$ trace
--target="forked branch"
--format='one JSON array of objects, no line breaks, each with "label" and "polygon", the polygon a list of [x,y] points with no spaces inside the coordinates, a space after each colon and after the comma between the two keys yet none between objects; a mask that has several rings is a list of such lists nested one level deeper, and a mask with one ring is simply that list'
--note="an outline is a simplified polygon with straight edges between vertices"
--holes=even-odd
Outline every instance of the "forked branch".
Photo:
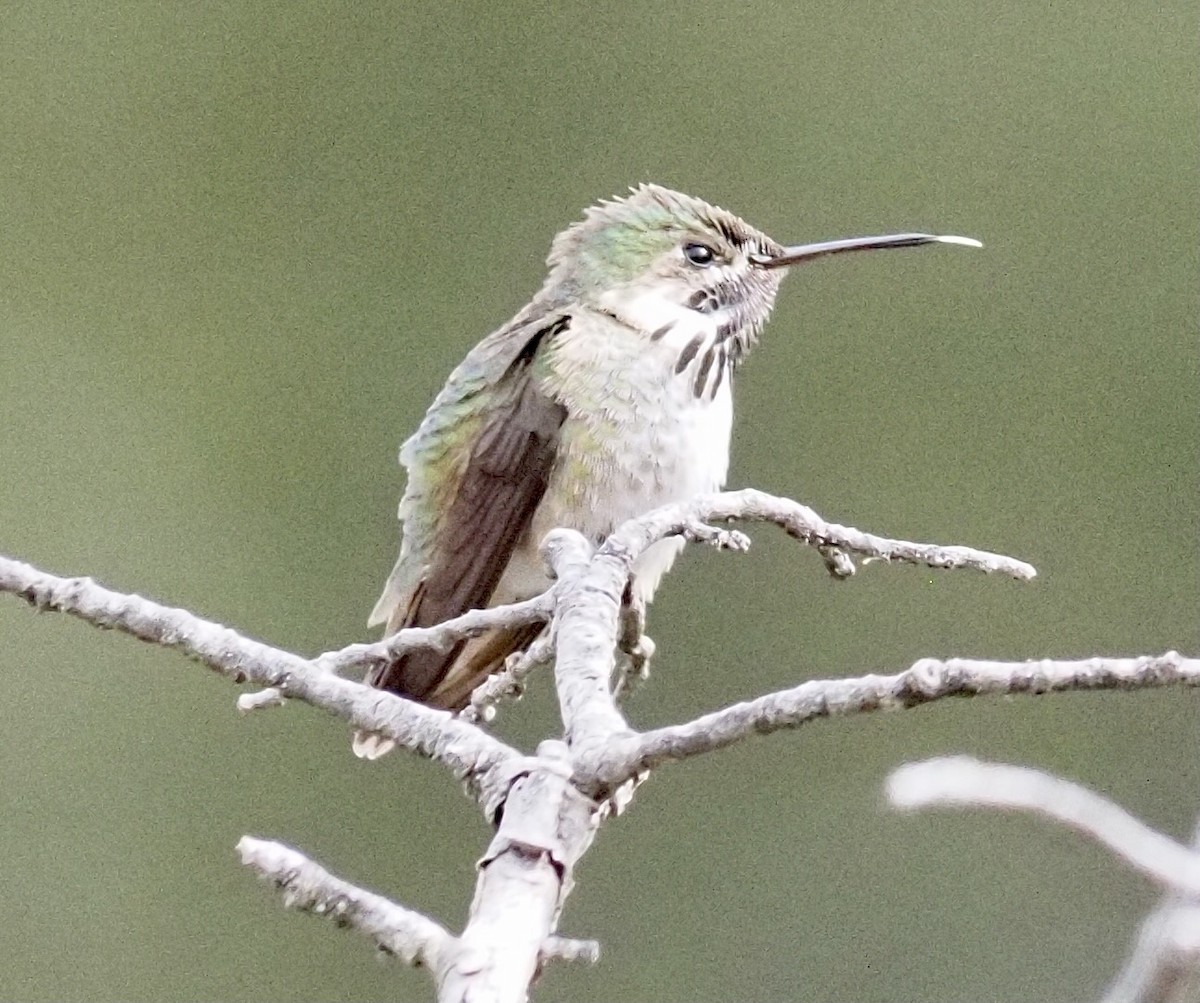
[{"label": "forked branch", "polygon": [[[1036,572],[1026,563],[983,551],[885,539],[826,522],[805,506],[755,491],[740,491],[664,508],[623,524],[597,550],[576,532],[560,529],[548,535],[542,549],[558,580],[546,594],[517,604],[469,613],[433,628],[404,630],[376,644],[358,644],[309,660],[249,639],[189,613],[102,588],[90,580],[59,578],[0,557],[0,590],[20,595],[38,608],[56,610],[181,651],[233,679],[269,688],[242,700],[245,709],[299,698],[448,766],[469,783],[498,830],[483,860],[468,923],[457,937],[434,921],[341,881],[291,849],[247,838],[239,845],[247,862],[279,884],[292,903],[352,925],[401,958],[433,968],[440,997],[457,999],[483,992],[496,999],[522,1000],[544,959],[594,956],[594,945],[557,938],[557,921],[572,886],[574,864],[586,850],[616,788],[625,784],[623,799],[652,766],[719,748],[753,733],[794,726],[817,717],[914,704],[947,695],[1099,686],[1096,666],[1056,676],[1054,666],[998,667],[983,663],[921,663],[899,676],[813,682],[680,725],[640,734],[629,727],[612,697],[614,651],[620,637],[622,602],[636,559],[656,542],[670,536],[742,550],[749,542],[742,532],[713,525],[737,520],[771,522],[818,550],[832,574],[850,575],[854,557],[980,570],[1029,580]],[[524,664],[514,664],[508,686],[518,686],[531,664],[552,655],[565,740],[543,742],[534,756],[522,756],[472,723],[344,679],[340,672],[369,668],[415,647],[442,648],[491,628],[547,622],[550,626]],[[1157,682],[1192,678],[1193,666],[1174,664],[1157,668]],[[484,694],[475,707],[480,716],[504,686]],[[1146,685],[1145,674],[1124,679],[1125,685]]]}]

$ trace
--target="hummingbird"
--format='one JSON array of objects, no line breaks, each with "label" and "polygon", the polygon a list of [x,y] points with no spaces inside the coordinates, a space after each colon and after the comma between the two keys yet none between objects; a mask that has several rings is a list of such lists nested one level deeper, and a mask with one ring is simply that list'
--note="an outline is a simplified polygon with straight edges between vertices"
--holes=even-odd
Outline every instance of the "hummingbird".
[{"label": "hummingbird", "polygon": [[[641,184],[624,197],[601,201],[553,239],[542,288],[512,319],[478,343],[453,372],[398,456],[408,478],[398,512],[402,533],[399,557],[369,620],[390,634],[405,627],[434,625],[473,609],[515,602],[541,593],[551,585],[537,547],[555,527],[573,528],[598,545],[622,522],[661,506],[722,489],[726,480],[733,413],[732,378],[765,327],[786,269],[819,257],[852,251],[943,243],[982,246],[972,238],[906,233],[785,246],[726,210],[656,184]],[[536,624],[492,631],[443,651],[416,650],[370,671],[370,685],[431,706],[457,711],[467,705],[473,690],[544,629]],[[643,609],[685,543],[677,537],[655,543],[635,562],[629,598]],[[392,743],[360,732],[354,749],[369,759],[383,753]]]}]

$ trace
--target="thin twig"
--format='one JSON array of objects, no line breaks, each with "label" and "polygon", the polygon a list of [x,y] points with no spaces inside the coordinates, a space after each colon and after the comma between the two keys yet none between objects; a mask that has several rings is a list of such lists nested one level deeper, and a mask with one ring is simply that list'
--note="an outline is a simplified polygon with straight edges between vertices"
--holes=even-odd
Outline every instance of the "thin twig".
[{"label": "thin twig", "polygon": [[629,553],[634,559],[653,543],[668,536],[687,533],[698,524],[736,520],[774,523],[795,538],[820,550],[834,548],[878,560],[903,562],[943,569],[970,569],[1028,580],[1037,576],[1033,565],[1007,556],[966,547],[920,543],[885,538],[824,521],[814,510],[790,499],[770,495],[753,488],[699,497],[685,504],[668,505],[623,524],[601,548],[600,553]]},{"label": "thin twig", "polygon": [[687,503],[668,505],[623,523],[596,552],[586,573],[559,594],[556,614],[559,649],[555,676],[566,736],[582,768],[600,788],[612,788],[643,773],[655,763],[718,748],[756,731],[795,726],[812,717],[830,714],[828,695],[805,690],[798,703],[774,695],[709,716],[703,722],[656,732],[657,744],[631,732],[612,697],[612,677],[615,666],[612,639],[619,636],[620,600],[636,561],[653,544],[672,536],[744,549],[748,541],[742,533],[722,533],[709,523],[740,520],[772,522],[819,551],[833,574],[848,575],[846,551],[879,560],[911,562],[941,568],[969,568],[1029,580],[1037,574],[1031,565],[1002,555],[956,546],[942,546],[881,538],[824,521],[812,510],[791,500],[748,489],[700,497]]},{"label": "thin twig", "polygon": [[300,852],[278,842],[243,836],[236,846],[242,861],[283,892],[285,906],[331,918],[339,925],[347,926],[373,939],[379,947],[410,965],[436,970],[454,938],[444,927],[419,912],[399,905],[380,895],[367,891],[338,878]]},{"label": "thin twig", "polygon": [[[658,541],[673,536],[740,550],[749,542],[742,532],[710,525],[737,519],[772,522],[819,551],[833,574],[848,575],[855,569],[849,555],[1034,577],[1030,565],[988,552],[888,540],[827,523],[805,506],[751,490],[712,496],[658,510],[620,526],[597,551],[577,532],[557,529],[546,537],[542,550],[558,581],[548,593],[525,602],[467,614],[435,627],[401,631],[377,644],[356,644],[307,661],[186,613],[101,588],[87,579],[60,579],[0,558],[0,591],[15,592],[42,609],[55,609],[182,651],[240,682],[251,681],[268,689],[240,701],[247,709],[297,697],[450,766],[473,785],[498,831],[482,863],[471,915],[461,937],[455,938],[433,921],[338,880],[294,851],[259,841],[242,841],[244,854],[283,885],[294,904],[331,913],[369,933],[388,950],[438,969],[439,994],[451,999],[490,992],[498,998],[521,1000],[540,964],[549,957],[593,957],[594,945],[556,937],[557,920],[573,882],[573,870],[604,814],[598,801],[632,789],[653,765],[720,747],[754,732],[794,726],[812,717],[918,703],[955,692],[1002,690],[998,682],[937,680],[936,662],[916,667],[902,676],[811,684],[684,724],[639,735],[630,730],[613,700],[612,681],[623,596],[637,558]],[[556,652],[555,676],[566,742],[542,742],[536,756],[525,757],[463,720],[343,679],[337,673],[377,665],[417,646],[441,648],[496,627],[549,621]],[[545,644],[527,656],[546,654]]]},{"label": "thin twig", "polygon": [[524,652],[519,652],[509,656],[502,671],[491,676],[472,692],[469,705],[459,713],[460,720],[471,722],[490,722],[494,720],[498,703],[505,699],[516,699],[523,695],[527,678],[536,670],[553,662],[555,644],[553,632],[544,630]]},{"label": "thin twig", "polygon": [[440,651],[447,650],[460,640],[476,637],[492,629],[517,627],[550,620],[554,606],[554,589],[524,601],[480,610],[473,610],[432,627],[407,627],[375,643],[357,643],[317,656],[313,661],[326,670],[341,674],[354,670],[369,669],[379,664],[393,662],[405,653],[414,649],[431,648]]}]

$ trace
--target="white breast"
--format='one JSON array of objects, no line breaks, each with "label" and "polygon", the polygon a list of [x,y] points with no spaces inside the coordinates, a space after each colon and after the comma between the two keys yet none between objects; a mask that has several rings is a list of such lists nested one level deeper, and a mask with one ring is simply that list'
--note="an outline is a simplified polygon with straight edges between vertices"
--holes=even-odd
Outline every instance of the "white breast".
[{"label": "white breast", "polygon": [[[705,345],[715,342],[717,318],[676,306],[667,310],[660,300],[638,313],[639,321],[660,321],[657,327],[637,330],[604,314],[583,313],[557,338],[548,388],[567,404],[568,414],[562,430],[560,454],[527,541],[506,572],[494,601],[535,593],[546,586],[536,548],[545,533],[558,526],[569,526],[599,542],[623,521],[664,505],[721,489],[727,476],[733,400],[728,372],[717,382],[716,365],[711,363],[706,392],[697,395],[694,385],[705,351],[698,349],[684,371],[674,372],[683,350],[698,336]],[[647,600],[683,545],[681,540],[667,540],[653,546],[635,565],[637,588]],[[653,341],[643,332],[669,326],[669,330]]]}]

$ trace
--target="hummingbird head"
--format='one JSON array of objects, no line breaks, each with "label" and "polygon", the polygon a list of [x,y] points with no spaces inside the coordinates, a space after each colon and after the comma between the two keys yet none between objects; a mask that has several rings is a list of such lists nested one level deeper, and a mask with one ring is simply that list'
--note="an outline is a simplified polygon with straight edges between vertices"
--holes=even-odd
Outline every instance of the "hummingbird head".
[{"label": "hummingbird head", "polygon": [[732,213],[685,194],[643,183],[624,198],[601,202],[585,211],[585,218],[556,237],[547,262],[550,267],[546,290],[556,289],[591,306],[613,312],[636,327],[650,332],[689,314],[708,314],[744,351],[753,341],[770,314],[784,270],[763,267],[758,262],[778,258],[786,249]]},{"label": "hummingbird head", "polygon": [[715,338],[729,362],[736,363],[753,344],[769,316],[787,266],[834,253],[879,248],[908,247],[937,242],[982,246],[971,238],[912,233],[847,239],[784,247],[737,216],[693,197],[654,184],[641,184],[626,197],[601,202],[585,211],[584,218],[556,236],[547,260],[550,271],[541,295],[568,298],[613,314],[634,327],[655,336],[680,321],[707,314]]}]

